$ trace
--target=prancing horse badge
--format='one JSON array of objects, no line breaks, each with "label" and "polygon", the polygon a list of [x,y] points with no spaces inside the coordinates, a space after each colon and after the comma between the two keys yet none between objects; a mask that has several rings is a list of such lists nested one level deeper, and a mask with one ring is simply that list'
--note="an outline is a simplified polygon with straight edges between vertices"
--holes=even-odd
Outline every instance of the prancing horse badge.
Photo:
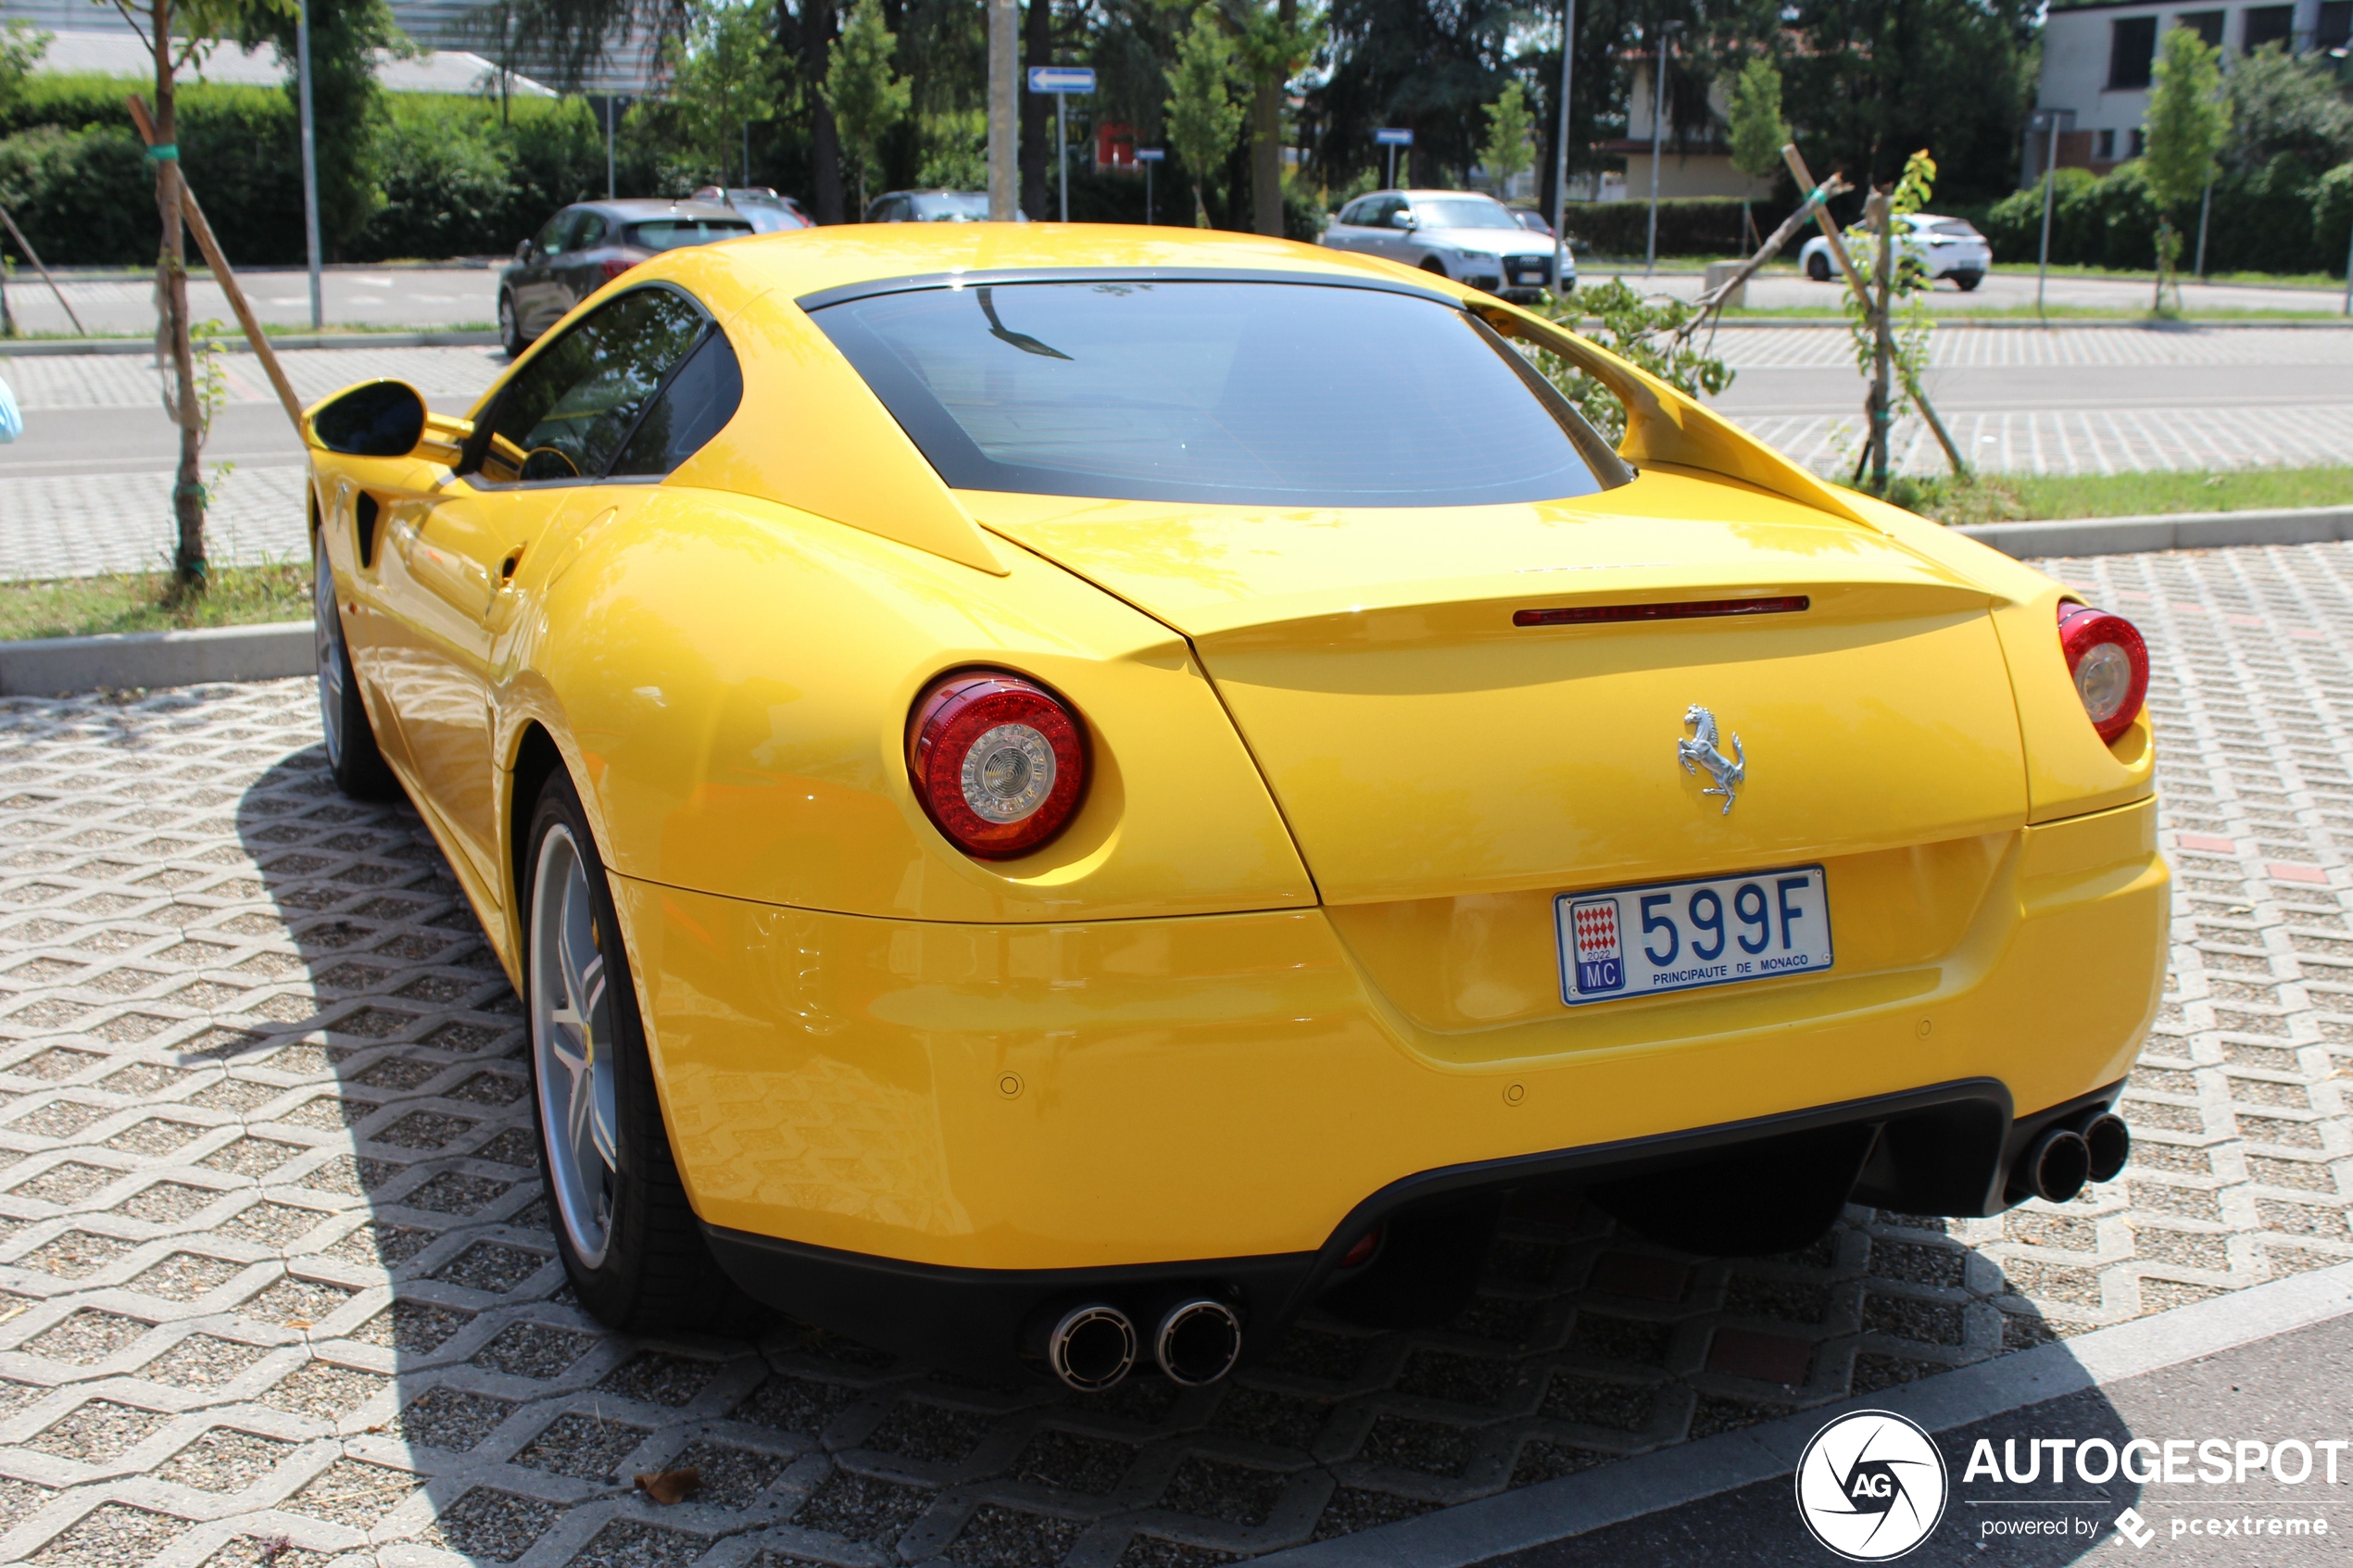
[{"label": "prancing horse badge", "polygon": [[1717,719],[1707,708],[1695,704],[1688,707],[1682,721],[1695,733],[1677,742],[1677,758],[1687,773],[1696,774],[1703,767],[1715,783],[1701,793],[1723,797],[1722,814],[1729,814],[1734,802],[1736,788],[1744,782],[1745,759],[1739,735],[1730,736],[1731,757],[1726,757],[1719,746],[1719,728]]}]

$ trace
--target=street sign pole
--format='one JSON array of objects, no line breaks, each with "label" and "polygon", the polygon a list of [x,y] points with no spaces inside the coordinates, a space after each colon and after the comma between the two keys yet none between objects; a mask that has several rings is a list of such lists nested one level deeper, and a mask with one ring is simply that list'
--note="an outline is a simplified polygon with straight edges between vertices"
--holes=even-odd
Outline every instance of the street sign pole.
[{"label": "street sign pole", "polygon": [[321,230],[314,127],[308,0],[303,0],[297,10],[297,47],[299,130],[311,325],[314,332],[323,329]]},{"label": "street sign pole", "polygon": [[1096,89],[1096,73],[1091,68],[1075,67],[1038,66],[1028,69],[1027,84],[1031,93],[1054,94],[1056,101],[1056,154],[1058,171],[1060,221],[1068,222],[1066,123],[1063,99],[1071,94],[1093,94]]},{"label": "street sign pole", "polygon": [[2045,109],[2037,112],[2034,118],[2045,136],[2046,160],[2038,269],[2038,280],[2036,302],[2038,317],[2047,326],[2045,311],[2045,287],[2046,279],[2054,200],[2056,158],[2061,111]]},{"label": "street sign pole", "polygon": [[1568,149],[1571,72],[1576,8],[1575,0],[1564,0],[1564,11],[1558,131],[1555,141],[1555,190],[1553,214],[1555,245],[1552,281],[1554,296],[1560,297],[1566,254],[1566,185],[1569,169]]},{"label": "street sign pole", "polygon": [[1137,161],[1144,166],[1147,186],[1147,207],[1146,222],[1148,226],[1154,223],[1153,176],[1156,165],[1164,158],[1164,148],[1137,148],[1134,155]]},{"label": "street sign pole", "polygon": [[1397,149],[1401,147],[1411,148],[1414,141],[1414,132],[1409,128],[1380,128],[1374,132],[1375,144],[1388,148],[1388,186],[1392,189],[1396,188],[1396,169]]}]

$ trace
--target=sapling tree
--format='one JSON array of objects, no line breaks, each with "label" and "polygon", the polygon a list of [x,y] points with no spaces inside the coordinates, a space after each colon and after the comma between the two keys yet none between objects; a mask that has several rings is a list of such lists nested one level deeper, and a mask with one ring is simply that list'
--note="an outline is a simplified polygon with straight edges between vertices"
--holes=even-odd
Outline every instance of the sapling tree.
[{"label": "sapling tree", "polygon": [[1211,5],[1202,5],[1194,12],[1190,25],[1178,41],[1176,68],[1169,75],[1171,93],[1164,106],[1168,141],[1181,160],[1192,185],[1196,227],[1209,228],[1205,193],[1214,189],[1243,124],[1245,109],[1234,97],[1238,82],[1236,44]]},{"label": "sapling tree", "polygon": [[2152,310],[2161,312],[2169,284],[2180,307],[2177,265],[2183,241],[2173,218],[2194,205],[2219,171],[2219,157],[2230,131],[2231,105],[2223,91],[2219,52],[2187,27],[2169,28],[2153,68],[2153,84],[2145,123],[2145,144],[2141,168],[2159,215],[2155,243],[2158,268]]},{"label": "sapling tree", "polygon": [[1489,133],[1480,149],[1480,161],[1487,171],[1498,200],[1508,200],[1511,182],[1532,166],[1533,155],[1530,140],[1534,119],[1521,84],[1516,80],[1507,82],[1497,101],[1485,109]]},{"label": "sapling tree", "polygon": [[824,83],[824,96],[856,169],[859,212],[865,210],[869,177],[881,169],[883,141],[909,112],[912,86],[892,69],[898,40],[886,24],[880,0],[858,0],[849,13],[840,38],[834,44]]}]

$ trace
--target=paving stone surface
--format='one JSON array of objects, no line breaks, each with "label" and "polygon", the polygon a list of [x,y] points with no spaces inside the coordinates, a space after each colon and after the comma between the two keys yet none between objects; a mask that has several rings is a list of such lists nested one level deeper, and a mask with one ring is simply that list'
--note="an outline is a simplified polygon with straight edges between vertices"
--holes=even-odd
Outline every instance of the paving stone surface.
[{"label": "paving stone surface", "polygon": [[[1202,1391],[1140,1376],[1100,1399],[949,1377],[786,1323],[759,1340],[636,1340],[600,1330],[562,1286],[533,1163],[518,1007],[413,813],[341,800],[325,776],[306,684],[213,686],[131,697],[0,702],[0,1559],[47,1564],[1207,1564],[1369,1527],[2353,1257],[2352,934],[2353,549],[2332,546],[2056,563],[2151,633],[2169,844],[2180,872],[2174,982],[2127,1101],[2141,1141],[2126,1179],[2074,1202],[1958,1222],[1856,1210],[1805,1254],[1725,1263],[1664,1254],[1574,1205],[1516,1210],[1471,1308],[1442,1331],[1377,1335],[1311,1318],[1264,1364]],[[694,1469],[699,1490],[666,1506],[634,1486],[637,1474]]]}]

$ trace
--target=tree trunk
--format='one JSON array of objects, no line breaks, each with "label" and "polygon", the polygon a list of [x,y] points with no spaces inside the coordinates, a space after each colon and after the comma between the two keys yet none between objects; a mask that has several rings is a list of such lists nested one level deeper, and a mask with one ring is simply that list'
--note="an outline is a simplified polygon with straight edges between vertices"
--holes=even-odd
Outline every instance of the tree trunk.
[{"label": "tree trunk", "polygon": [[[180,453],[172,495],[177,537],[174,570],[184,589],[201,591],[207,575],[204,499],[201,479],[202,413],[194,368],[184,262],[184,228],[180,207],[180,167],[176,157],[156,159],[156,197],[162,235],[158,265],[162,288],[164,322],[175,387],[174,406],[180,426]],[[177,132],[170,0],[155,0],[151,12],[156,75],[156,127],[157,145],[172,145]]]},{"label": "tree trunk", "polygon": [[[1254,232],[1264,235],[1280,238],[1284,232],[1284,210],[1281,183],[1282,122],[1286,82],[1278,78],[1258,82],[1252,107],[1252,170]],[[1296,22],[1297,0],[1277,0],[1277,19],[1286,35]]]},{"label": "tree trunk", "polygon": [[819,224],[839,224],[846,220],[839,138],[834,117],[824,94],[835,30],[836,0],[805,0],[802,21],[802,53],[811,109],[812,192],[812,214]]},{"label": "tree trunk", "polygon": [[[1048,194],[1049,124],[1053,110],[1051,95],[1027,92],[1026,69],[1019,92],[1021,209],[1035,222],[1051,219]],[[1024,21],[1024,67],[1053,65],[1052,0],[1029,0]]]},{"label": "tree trunk", "polygon": [[1871,470],[1875,493],[1885,495],[1889,477],[1889,433],[1892,395],[1891,377],[1894,350],[1890,317],[1894,253],[1891,194],[1875,192],[1869,203],[1877,240],[1874,249],[1872,322],[1874,335],[1873,377],[1869,404]]}]

